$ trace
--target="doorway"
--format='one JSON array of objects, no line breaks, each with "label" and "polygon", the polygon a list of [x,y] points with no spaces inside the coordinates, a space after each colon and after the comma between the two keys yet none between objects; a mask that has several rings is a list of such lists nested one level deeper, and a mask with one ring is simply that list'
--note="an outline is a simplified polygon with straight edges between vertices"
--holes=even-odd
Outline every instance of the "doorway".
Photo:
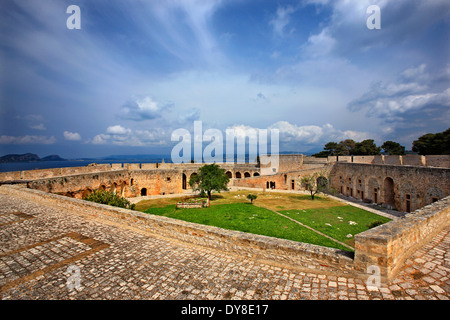
[{"label": "doorway", "polygon": [[391,208],[395,208],[395,199],[394,186],[394,182],[392,178],[388,177],[386,178],[385,179],[383,185],[384,203],[387,205],[393,207]]}]

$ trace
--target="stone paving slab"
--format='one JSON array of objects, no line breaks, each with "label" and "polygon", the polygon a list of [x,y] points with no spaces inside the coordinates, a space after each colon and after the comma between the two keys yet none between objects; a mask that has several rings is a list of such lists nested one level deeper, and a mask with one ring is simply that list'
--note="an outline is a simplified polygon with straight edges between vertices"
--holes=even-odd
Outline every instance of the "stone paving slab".
[{"label": "stone paving slab", "polygon": [[450,227],[445,229],[429,243],[419,250],[406,262],[404,267],[393,281],[378,288],[367,286],[363,280],[351,278],[303,272],[262,263],[217,251],[157,237],[139,230],[85,217],[74,212],[63,210],[0,194],[0,296],[1,300],[38,299],[140,299],[195,300],[201,299],[222,300],[294,300],[301,299],[324,300],[370,300],[374,299],[397,300],[425,299],[430,300],[448,300],[450,291]]}]

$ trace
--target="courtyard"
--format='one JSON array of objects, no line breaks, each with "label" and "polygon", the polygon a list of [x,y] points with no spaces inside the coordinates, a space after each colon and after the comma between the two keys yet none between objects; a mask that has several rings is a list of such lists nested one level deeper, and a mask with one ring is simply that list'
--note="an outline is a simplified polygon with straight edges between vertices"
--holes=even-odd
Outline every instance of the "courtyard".
[{"label": "courtyard", "polygon": [[[319,272],[305,272],[264,263],[241,256],[181,242],[143,231],[130,225],[116,223],[84,215],[80,211],[56,207],[0,193],[0,296],[2,300],[35,299],[95,299],[108,300],[125,299],[138,300],[142,299],[159,300],[226,300],[230,299],[247,300],[369,300],[374,299],[397,300],[437,299],[448,300],[450,291],[449,268],[450,228],[446,228],[406,261],[404,267],[392,281],[377,288],[367,286],[364,280],[357,278],[324,274]],[[71,287],[68,282],[74,270],[79,271],[79,285]]]},{"label": "courtyard", "polygon": [[[308,194],[239,190],[240,191],[224,192],[213,194],[210,208],[185,209],[177,208],[176,203],[182,201],[201,200],[199,196],[163,198],[144,200],[137,203],[136,210],[151,214],[160,215],[191,222],[219,227],[227,229],[263,235],[351,251],[354,246],[354,235],[377,225],[385,223],[391,219],[348,204],[325,195],[317,196],[312,200]],[[257,198],[252,205],[247,198],[248,194],[255,194]]]}]

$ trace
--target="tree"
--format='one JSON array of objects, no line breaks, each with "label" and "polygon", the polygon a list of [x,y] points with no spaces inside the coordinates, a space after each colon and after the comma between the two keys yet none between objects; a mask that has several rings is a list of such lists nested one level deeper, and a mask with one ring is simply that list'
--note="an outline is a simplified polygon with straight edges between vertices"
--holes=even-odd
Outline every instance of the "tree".
[{"label": "tree", "polygon": [[328,155],[332,156],[336,155],[336,153],[338,149],[338,143],[334,142],[327,142],[329,143],[325,144],[324,149],[325,152],[328,152]]},{"label": "tree", "polygon": [[314,200],[314,197],[317,193],[322,192],[328,190],[329,182],[329,180],[325,177],[323,173],[319,172],[318,172],[302,177],[300,182],[301,186],[305,188],[305,190],[309,191],[311,195],[311,200]]},{"label": "tree", "polygon": [[412,151],[419,153],[421,155],[450,155],[450,128],[442,132],[434,134],[430,133],[423,135],[413,142]]},{"label": "tree", "polygon": [[384,151],[386,153],[389,155],[405,155],[405,147],[396,142],[392,141],[385,141],[382,145],[381,147]]},{"label": "tree", "polygon": [[373,140],[371,139],[367,139],[360,142],[356,143],[351,151],[351,154],[356,155],[380,155],[381,151],[381,147],[377,147]]},{"label": "tree", "polygon": [[214,163],[212,164],[207,164],[201,167],[198,174],[191,177],[189,181],[189,184],[194,191],[200,191],[200,193],[206,193],[208,197],[208,203],[211,199],[211,192],[214,191],[220,192],[221,190],[228,191],[227,185],[229,181],[229,179],[225,173],[225,169],[220,168],[219,166]]},{"label": "tree", "polygon": [[329,142],[324,146],[324,150],[320,152],[313,155],[313,156],[318,157],[337,156],[360,155],[381,155],[381,147],[377,147],[373,139],[367,139],[360,142],[356,142],[351,139],[346,139],[338,143],[334,142]]},{"label": "tree", "polygon": [[312,156],[319,157],[336,156],[340,156],[351,155],[356,144],[354,140],[350,139],[345,139],[347,140],[340,141],[339,143],[333,142],[329,142],[324,146],[324,150],[318,153]]},{"label": "tree", "polygon": [[336,155],[352,155],[355,148],[356,143],[354,140],[350,139],[346,139],[346,140],[340,142],[338,146],[337,152],[338,154]]},{"label": "tree", "polygon": [[253,200],[257,199],[257,195],[253,194],[248,194],[247,196],[247,200],[248,198],[251,202],[252,205],[253,201]]}]

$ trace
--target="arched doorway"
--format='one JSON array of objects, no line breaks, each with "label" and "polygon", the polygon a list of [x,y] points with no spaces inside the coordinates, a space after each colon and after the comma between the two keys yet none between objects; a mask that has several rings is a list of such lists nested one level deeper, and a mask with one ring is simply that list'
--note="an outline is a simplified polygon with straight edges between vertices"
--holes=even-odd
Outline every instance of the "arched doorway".
[{"label": "arched doorway", "polygon": [[187,179],[186,174],[183,173],[182,176],[182,189],[185,190],[187,189]]},{"label": "arched doorway", "polygon": [[226,174],[226,175],[230,180],[232,177],[232,172],[231,171],[227,171]]},{"label": "arched doorway", "polygon": [[394,182],[392,178],[388,177],[386,177],[383,184],[384,203],[387,205],[392,207],[395,208],[395,199],[394,186]]},{"label": "arched doorway", "polygon": [[319,176],[316,180],[316,184],[318,189],[323,190],[327,189],[328,185],[328,180],[327,178],[323,176]]},{"label": "arched doorway", "polygon": [[249,172],[245,172],[244,174],[244,178],[248,178],[251,177],[250,173]]},{"label": "arched doorway", "polygon": [[236,172],[235,175],[236,178],[240,179],[241,177],[241,173],[240,172]]},{"label": "arched doorway", "polygon": [[82,200],[83,199],[88,196],[88,195],[92,193],[92,190],[88,188],[84,190],[83,191],[81,195]]},{"label": "arched doorway", "polygon": [[117,184],[115,182],[111,185],[110,190],[113,194],[116,194],[117,190]]},{"label": "arched doorway", "polygon": [[125,193],[126,183],[127,182],[123,181],[120,188],[120,192],[122,197],[125,197]]},{"label": "arched doorway", "polygon": [[147,189],[146,188],[142,188],[141,191],[141,196],[147,196]]}]

